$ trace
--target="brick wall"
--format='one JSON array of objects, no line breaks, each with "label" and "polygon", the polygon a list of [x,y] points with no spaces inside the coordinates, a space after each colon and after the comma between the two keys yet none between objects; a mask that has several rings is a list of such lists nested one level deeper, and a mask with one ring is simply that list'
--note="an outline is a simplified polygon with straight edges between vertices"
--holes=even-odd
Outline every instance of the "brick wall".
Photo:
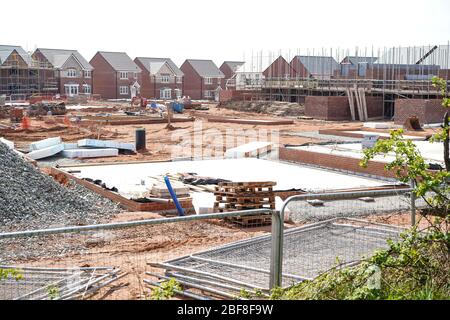
[{"label": "brick wall", "polygon": [[[327,97],[317,96],[307,96],[305,100],[305,115],[316,119],[330,121],[342,121],[351,120],[351,116],[348,98],[347,96],[331,96]],[[377,97],[367,96],[366,100],[368,115],[369,118],[374,118],[383,117],[383,101],[381,97]],[[358,113],[355,109],[357,118],[358,120]]]},{"label": "brick wall", "polygon": [[117,84],[117,76],[115,72],[112,68],[98,52],[92,59],[90,63],[94,68],[92,75],[93,93],[99,95],[105,99],[118,99]]},{"label": "brick wall", "polygon": [[359,159],[345,157],[333,155],[312,152],[301,150],[290,149],[281,147],[279,149],[279,156],[280,160],[285,161],[308,164],[334,169],[343,170],[358,173],[366,174],[383,177],[391,178],[395,177],[394,173],[385,170],[385,164],[380,162],[370,161],[368,168],[363,168],[359,165],[360,161]]},{"label": "brick wall", "polygon": [[414,116],[418,117],[421,124],[438,123],[442,122],[443,117],[446,111],[446,109],[441,105],[442,101],[439,99],[425,100],[427,99],[397,99],[395,102],[395,109],[394,120],[396,124],[403,125],[408,117]]}]

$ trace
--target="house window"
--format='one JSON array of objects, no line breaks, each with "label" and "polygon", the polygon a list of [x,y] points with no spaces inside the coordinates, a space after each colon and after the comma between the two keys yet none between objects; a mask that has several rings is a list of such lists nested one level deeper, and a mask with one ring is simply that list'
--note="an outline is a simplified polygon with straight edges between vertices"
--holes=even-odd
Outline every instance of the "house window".
[{"label": "house window", "polygon": [[133,78],[136,79],[137,79],[137,72],[134,72],[133,74]]},{"label": "house window", "polygon": [[91,88],[91,86],[86,84],[83,85],[85,95],[86,94],[90,94],[92,93]]},{"label": "house window", "polygon": [[181,84],[182,82],[182,77],[177,77],[176,79],[176,83]]},{"label": "house window", "polygon": [[120,79],[128,79],[128,72],[122,72],[121,70],[120,75]]},{"label": "house window", "polygon": [[204,93],[205,98],[210,98],[214,97],[214,91],[208,90],[207,89]]},{"label": "house window", "polygon": [[91,78],[91,71],[89,70],[85,70],[84,73],[84,77],[87,78]]},{"label": "house window", "polygon": [[77,84],[69,84],[65,85],[65,94],[68,96],[75,96],[79,94],[79,85]]},{"label": "house window", "polygon": [[365,62],[361,63],[359,63],[358,66],[358,76],[361,77],[365,77],[366,75],[367,68],[368,64]]},{"label": "house window", "polygon": [[120,86],[119,91],[121,95],[128,95],[128,86]]},{"label": "house window", "polygon": [[169,83],[170,81],[170,75],[168,74],[161,74],[161,83]]},{"label": "house window", "polygon": [[177,99],[180,99],[182,96],[182,90],[180,89],[175,89],[175,95]]},{"label": "house window", "polygon": [[171,91],[173,90],[167,88],[165,89],[161,89],[160,92],[160,98],[163,99],[171,99],[172,97]]},{"label": "house window", "polygon": [[73,78],[77,77],[77,73],[76,69],[68,69],[67,72],[67,77],[69,78]]},{"label": "house window", "polygon": [[213,84],[213,79],[209,77],[205,77],[207,78],[204,78],[204,84],[209,85]]}]

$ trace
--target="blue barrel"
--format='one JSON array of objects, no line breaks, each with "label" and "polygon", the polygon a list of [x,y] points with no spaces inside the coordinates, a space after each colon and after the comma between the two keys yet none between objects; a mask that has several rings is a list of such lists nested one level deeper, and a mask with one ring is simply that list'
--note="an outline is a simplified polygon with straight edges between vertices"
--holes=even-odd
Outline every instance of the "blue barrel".
[{"label": "blue barrel", "polygon": [[171,101],[170,106],[174,112],[179,113],[183,113],[184,109],[184,104],[183,104],[179,102],[172,102]]}]

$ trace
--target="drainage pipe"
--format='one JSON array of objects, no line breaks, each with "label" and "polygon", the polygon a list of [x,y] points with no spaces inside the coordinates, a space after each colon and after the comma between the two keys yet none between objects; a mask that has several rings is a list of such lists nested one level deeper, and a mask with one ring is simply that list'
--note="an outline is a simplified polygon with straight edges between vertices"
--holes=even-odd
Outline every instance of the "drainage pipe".
[{"label": "drainage pipe", "polygon": [[164,179],[169,192],[172,198],[177,209],[179,217],[180,216],[185,216],[185,212],[183,208],[181,206],[179,202],[175,192],[173,189],[169,179],[168,176],[164,176]]}]

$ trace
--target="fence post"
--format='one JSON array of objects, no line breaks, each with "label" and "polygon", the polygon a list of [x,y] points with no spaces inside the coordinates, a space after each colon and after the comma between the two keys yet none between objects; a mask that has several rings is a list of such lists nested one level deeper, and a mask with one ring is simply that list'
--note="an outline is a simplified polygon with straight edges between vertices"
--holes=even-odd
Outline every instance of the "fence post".
[{"label": "fence post", "polygon": [[[416,197],[415,190],[413,190],[411,193],[411,224],[413,228],[416,224]],[[415,189],[415,182],[412,178],[411,183],[411,188],[413,189]]]},{"label": "fence post", "polygon": [[282,246],[284,233],[283,230],[283,222],[278,211],[274,210],[272,212],[272,220],[271,243],[270,271],[270,279],[269,288],[271,289],[282,286],[282,274],[283,248]]}]

